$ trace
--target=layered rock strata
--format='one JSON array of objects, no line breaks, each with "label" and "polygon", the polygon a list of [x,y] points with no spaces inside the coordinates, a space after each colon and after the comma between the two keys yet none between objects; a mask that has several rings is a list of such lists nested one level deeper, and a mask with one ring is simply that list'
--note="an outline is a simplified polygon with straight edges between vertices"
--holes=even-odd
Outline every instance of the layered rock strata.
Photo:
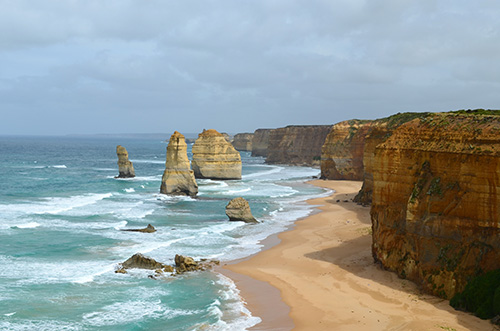
[{"label": "layered rock strata", "polygon": [[248,201],[242,197],[238,197],[231,200],[226,207],[225,211],[227,216],[228,216],[230,221],[242,221],[246,223],[260,223],[253,217]]},{"label": "layered rock strata", "polygon": [[195,196],[198,192],[198,188],[187,154],[187,146],[183,135],[176,131],[175,130],[170,139],[167,147],[166,164],[166,168],[162,177],[162,183],[159,191],[164,194]]},{"label": "layered rock strata", "polygon": [[321,158],[321,149],[327,136],[331,129],[332,125],[312,125],[308,126],[289,126],[272,130],[269,135],[269,143],[267,151],[266,163],[271,164],[282,164],[312,166],[319,166]]},{"label": "layered rock strata", "polygon": [[462,291],[471,277],[500,267],[500,116],[472,114],[448,114],[432,114],[425,118],[413,120],[398,127],[389,138],[375,148],[373,164],[373,199],[371,211],[373,236],[372,256],[386,268],[397,272],[400,276],[418,282],[426,291],[444,298],[450,298],[457,292]]},{"label": "layered rock strata", "polygon": [[135,177],[135,171],[132,163],[128,158],[128,153],[125,147],[118,145],[116,149],[116,151],[118,158],[119,175],[114,178],[131,178]]},{"label": "layered rock strata", "polygon": [[258,156],[266,157],[269,144],[269,137],[272,130],[273,129],[257,129],[254,133],[252,141],[252,154],[250,154],[254,157],[260,157]]},{"label": "layered rock strata", "polygon": [[209,130],[204,130],[199,136],[192,148],[193,155],[191,163],[195,178],[214,179],[241,179],[241,174],[242,166],[240,154],[224,137],[224,136],[215,130],[211,129]]},{"label": "layered rock strata", "polygon": [[323,144],[321,154],[321,178],[335,180],[363,180],[364,175],[363,158],[365,147],[365,139],[372,126],[373,121],[353,120],[349,120],[333,125]]},{"label": "layered rock strata", "polygon": [[252,143],[254,134],[252,133],[240,133],[235,135],[233,139],[232,144],[235,149],[239,151],[252,151]]}]

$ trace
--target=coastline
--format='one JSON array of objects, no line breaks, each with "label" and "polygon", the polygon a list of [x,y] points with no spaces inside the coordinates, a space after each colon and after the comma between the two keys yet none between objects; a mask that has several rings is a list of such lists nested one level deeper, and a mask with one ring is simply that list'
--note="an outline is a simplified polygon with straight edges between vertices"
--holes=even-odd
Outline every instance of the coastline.
[{"label": "coastline", "polygon": [[[282,232],[264,244],[265,249],[255,255],[242,260],[229,262],[223,266],[221,273],[234,280],[251,313],[263,320],[251,330],[382,330],[500,330],[488,321],[482,320],[467,313],[456,311],[445,300],[426,294],[422,294],[414,283],[403,279],[373,263],[371,252],[371,222],[368,208],[355,204],[351,200],[361,187],[361,182],[312,180],[310,184],[336,191],[330,196],[312,199],[307,202],[318,207],[319,212],[298,220],[286,231]],[[277,300],[279,293],[282,300]]]}]

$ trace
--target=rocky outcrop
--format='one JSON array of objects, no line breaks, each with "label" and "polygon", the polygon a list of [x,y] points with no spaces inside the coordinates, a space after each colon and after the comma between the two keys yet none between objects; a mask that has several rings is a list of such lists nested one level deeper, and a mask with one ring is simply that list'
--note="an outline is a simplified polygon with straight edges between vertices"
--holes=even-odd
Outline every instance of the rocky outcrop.
[{"label": "rocky outcrop", "polygon": [[121,231],[136,232],[148,233],[152,233],[156,232],[156,229],[150,224],[148,224],[146,228],[138,229],[121,229]]},{"label": "rocky outcrop", "polygon": [[198,192],[198,188],[187,154],[187,146],[183,135],[176,131],[172,135],[167,146],[166,167],[162,179],[162,183],[159,191],[164,194],[195,196]]},{"label": "rocky outcrop", "polygon": [[242,221],[248,223],[260,223],[253,217],[248,201],[241,197],[237,197],[239,198],[232,199],[228,204],[225,211],[227,216],[228,216],[230,221]]},{"label": "rocky outcrop", "polygon": [[281,164],[311,166],[319,166],[321,158],[321,149],[332,126],[330,125],[311,125],[309,126],[289,126],[272,130],[269,136],[269,144],[267,154],[266,163],[271,164]]},{"label": "rocky outcrop", "polygon": [[252,151],[252,143],[254,134],[252,133],[239,133],[234,136],[232,143],[232,144],[235,149],[239,151]]},{"label": "rocky outcrop", "polygon": [[209,130],[204,130],[199,136],[192,148],[193,157],[192,158],[192,168],[196,178],[215,179],[241,179],[241,174],[242,166],[240,154],[234,148],[224,137],[224,136],[215,130],[211,129]]},{"label": "rocky outcrop", "polygon": [[373,121],[353,120],[349,120],[333,125],[323,144],[321,154],[321,178],[333,180],[363,180],[364,173],[363,158],[365,147],[365,139],[372,126]]},{"label": "rocky outcrop", "polygon": [[272,130],[273,129],[257,129],[254,133],[254,135],[252,141],[252,154],[250,154],[254,157],[263,156],[261,157],[266,157],[269,144],[269,137]]},{"label": "rocky outcrop", "polygon": [[121,265],[123,269],[131,269],[135,268],[142,269],[148,269],[152,270],[159,269],[165,267],[165,265],[151,258],[145,256],[139,253],[135,254],[124,262]]},{"label": "rocky outcrop", "polygon": [[128,153],[125,147],[118,145],[116,149],[116,151],[118,158],[119,175],[114,178],[131,178],[135,177],[135,171],[132,163],[128,158]]},{"label": "rocky outcrop", "polygon": [[397,272],[400,276],[420,283],[426,291],[445,298],[449,298],[462,290],[471,277],[500,267],[500,116],[484,112],[433,114],[421,119],[415,119],[398,127],[387,140],[376,147],[373,162],[373,199],[371,211],[373,236],[372,256],[386,268]]},{"label": "rocky outcrop", "polygon": [[175,268],[170,265],[164,264],[138,253],[137,253],[119,265],[115,272],[116,273],[126,274],[128,269],[142,269],[155,270],[155,275],[150,275],[147,277],[155,279],[165,273],[171,273],[180,274],[191,271],[202,271],[210,269],[215,265],[219,265],[221,263],[216,260],[211,260],[203,259],[199,261],[195,261],[193,258],[176,254],[174,260],[175,264]]}]

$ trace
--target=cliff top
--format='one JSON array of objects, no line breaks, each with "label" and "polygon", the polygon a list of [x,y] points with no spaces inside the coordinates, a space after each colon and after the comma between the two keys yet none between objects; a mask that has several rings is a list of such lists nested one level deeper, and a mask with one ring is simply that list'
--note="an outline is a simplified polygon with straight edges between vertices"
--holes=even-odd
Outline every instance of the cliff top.
[{"label": "cliff top", "polygon": [[206,130],[202,130],[204,131],[197,136],[199,137],[223,137],[223,135],[214,129],[210,129]]},{"label": "cliff top", "polygon": [[474,111],[460,111],[444,113],[432,113],[425,117],[417,118],[402,125],[394,132],[393,136],[379,146],[394,149],[405,148],[409,149],[458,153],[489,155],[500,155],[500,111],[491,111],[478,110]]}]

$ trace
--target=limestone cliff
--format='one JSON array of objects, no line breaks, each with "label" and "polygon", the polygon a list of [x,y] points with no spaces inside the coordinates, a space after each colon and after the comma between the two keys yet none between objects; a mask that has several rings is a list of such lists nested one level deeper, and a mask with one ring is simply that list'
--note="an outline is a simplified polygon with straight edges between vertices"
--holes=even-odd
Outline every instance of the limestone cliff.
[{"label": "limestone cliff", "polygon": [[269,136],[269,144],[267,154],[266,163],[271,164],[282,164],[312,166],[319,166],[321,157],[321,149],[332,126],[330,125],[310,125],[308,126],[289,126],[272,130]]},{"label": "limestone cliff", "polygon": [[253,139],[252,142],[252,156],[254,157],[263,156],[261,157],[266,157],[269,143],[269,137],[272,130],[273,129],[257,129],[254,133]]},{"label": "limestone cliff", "polygon": [[364,173],[363,160],[365,142],[365,138],[372,127],[374,121],[350,120],[333,125],[323,144],[321,154],[321,178],[325,179],[344,180],[363,180]]},{"label": "limestone cliff", "polygon": [[204,130],[199,136],[192,148],[193,157],[192,158],[192,168],[196,178],[219,179],[241,179],[241,174],[242,166],[240,154],[234,148],[224,137],[224,136],[215,130],[211,129],[209,130]]},{"label": "limestone cliff", "polygon": [[198,188],[187,154],[187,145],[183,135],[176,131],[172,135],[167,146],[166,167],[162,178],[162,182],[160,192],[164,194],[195,196],[198,192]]},{"label": "limestone cliff", "polygon": [[234,136],[232,143],[232,144],[235,149],[239,151],[252,151],[252,142],[254,134],[252,133],[239,133]]},{"label": "limestone cliff", "polygon": [[135,177],[135,173],[133,165],[131,161],[129,161],[128,157],[128,153],[125,147],[118,145],[116,149],[116,151],[118,158],[119,175],[114,178],[130,178]]},{"label": "limestone cliff", "polygon": [[398,127],[387,140],[376,147],[372,164],[373,186],[373,199],[371,211],[373,234],[373,244],[372,248],[374,259],[390,270],[397,272],[400,276],[418,282],[427,291],[447,299],[463,289],[470,277],[500,267],[500,117],[488,112],[468,114],[456,113],[434,114],[408,122]]}]

